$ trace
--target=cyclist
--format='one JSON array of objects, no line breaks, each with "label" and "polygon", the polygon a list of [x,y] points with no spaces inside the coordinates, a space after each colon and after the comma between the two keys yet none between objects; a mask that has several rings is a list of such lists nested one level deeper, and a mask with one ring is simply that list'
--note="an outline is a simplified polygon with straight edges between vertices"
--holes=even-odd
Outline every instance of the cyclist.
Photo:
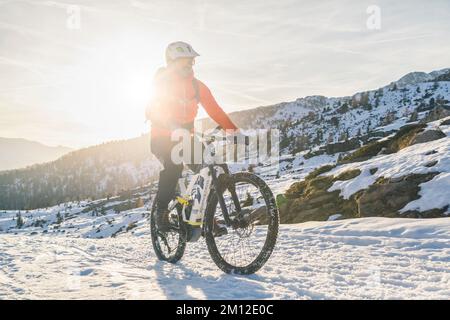
[{"label": "cyclist", "polygon": [[198,109],[198,102],[202,105],[210,117],[224,129],[234,131],[239,130],[218,104],[207,86],[202,82],[194,77],[193,67],[196,57],[200,55],[187,43],[179,41],[169,44],[165,51],[166,66],[157,71],[154,80],[154,95],[146,111],[146,118],[151,121],[151,151],[163,165],[163,169],[160,171],[158,191],[156,196],[157,214],[156,223],[160,231],[167,231],[169,227],[169,217],[168,204],[175,194],[176,185],[182,173],[183,165],[174,163],[171,158],[171,149],[177,142],[170,141],[173,130],[180,129],[194,130],[194,122]]}]

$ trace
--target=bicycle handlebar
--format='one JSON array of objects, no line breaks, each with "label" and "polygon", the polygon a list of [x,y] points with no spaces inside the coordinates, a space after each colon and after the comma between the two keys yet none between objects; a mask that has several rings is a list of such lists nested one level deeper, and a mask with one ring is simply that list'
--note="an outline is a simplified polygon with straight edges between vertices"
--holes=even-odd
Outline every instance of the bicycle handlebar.
[{"label": "bicycle handlebar", "polygon": [[[208,144],[212,143],[216,141],[225,141],[229,143],[231,143],[235,145],[241,144],[245,145],[249,145],[249,136],[241,134],[230,136],[213,135],[209,134],[211,135],[198,135],[199,140],[206,142]],[[232,140],[231,142],[231,138],[233,138]]]}]

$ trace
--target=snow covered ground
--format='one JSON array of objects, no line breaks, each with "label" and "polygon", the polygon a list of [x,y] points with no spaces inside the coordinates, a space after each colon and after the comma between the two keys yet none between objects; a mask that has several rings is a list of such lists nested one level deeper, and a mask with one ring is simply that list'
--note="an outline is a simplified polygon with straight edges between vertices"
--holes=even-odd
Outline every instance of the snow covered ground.
[{"label": "snow covered ground", "polygon": [[161,262],[157,260],[152,250],[147,227],[139,228],[134,234],[128,233],[120,234],[116,238],[96,239],[78,238],[61,235],[0,234],[0,299],[46,299],[50,298],[91,299],[327,299],[450,299],[450,218],[443,218],[422,220],[416,219],[365,218],[326,222],[311,222],[295,225],[282,225],[278,242],[274,254],[263,269],[251,276],[224,275],[214,264],[208,254],[204,241],[188,245],[184,258],[176,265]]}]

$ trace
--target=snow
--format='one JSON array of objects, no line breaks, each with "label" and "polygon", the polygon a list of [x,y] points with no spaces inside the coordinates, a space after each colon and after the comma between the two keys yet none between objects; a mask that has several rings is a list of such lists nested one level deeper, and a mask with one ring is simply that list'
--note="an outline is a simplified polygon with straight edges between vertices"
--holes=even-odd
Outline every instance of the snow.
[{"label": "snow", "polygon": [[[419,192],[420,198],[409,203],[403,208],[399,211],[404,212],[410,210],[415,210],[424,211],[429,210],[435,208],[443,208],[449,205],[450,193],[450,173],[446,172],[440,174],[436,176],[431,180],[427,182],[420,184],[421,189]],[[450,212],[450,206],[447,210],[448,215]]]},{"label": "snow", "polygon": [[423,220],[411,219],[363,218],[325,222],[310,222],[302,224],[281,226],[279,238],[274,254],[265,266],[256,274],[248,276],[225,275],[212,262],[203,240],[194,244],[188,244],[184,258],[176,265],[157,261],[152,249],[148,231],[135,235],[128,233],[122,234],[116,238],[94,239],[41,235],[37,236],[0,234],[0,262],[0,299],[204,299],[443,299],[448,300],[450,296],[450,218]]},{"label": "snow", "polygon": [[358,179],[353,179],[342,181],[336,181],[327,191],[331,192],[337,190],[341,190],[340,196],[341,196],[345,199],[349,199],[351,195],[360,190],[366,188],[374,183],[376,179],[370,172],[370,170],[366,169],[358,176]]},{"label": "snow", "polygon": [[[385,126],[381,126],[376,128],[375,132],[380,131],[387,132],[400,129],[403,126],[407,124],[408,119],[407,117],[403,117],[394,122],[390,124]],[[408,124],[412,124],[417,122],[411,122]],[[381,141],[382,141],[382,139],[378,140]]]},{"label": "snow", "polygon": [[[20,229],[16,229],[16,221],[14,219],[19,211],[10,211],[0,212],[0,233],[14,233],[31,235],[33,233],[53,235],[57,236],[63,233],[67,236],[89,238],[103,238],[110,237],[116,234],[124,232],[134,233],[138,227],[142,227],[146,225],[146,216],[147,212],[145,207],[138,208],[117,213],[112,210],[106,210],[104,214],[98,213],[97,215],[92,212],[82,212],[81,208],[73,204],[72,208],[61,209],[58,205],[47,209],[38,209],[27,212],[22,211],[21,215],[25,225]],[[58,225],[56,216],[59,211],[63,221]],[[35,226],[34,224],[39,220],[43,221],[43,226]]]},{"label": "snow", "polygon": [[340,218],[341,217],[343,216],[340,214],[334,214],[330,216],[329,217],[327,221],[334,221]]},{"label": "snow", "polygon": [[[353,194],[370,186],[379,178],[397,178],[412,174],[423,174],[435,172],[440,173],[430,181],[420,184],[421,189],[419,193],[422,197],[408,204],[402,210],[402,212],[411,209],[415,209],[426,210],[436,208],[443,208],[450,205],[450,126],[438,126],[444,119],[429,123],[428,128],[434,128],[438,127],[448,136],[437,140],[413,145],[392,154],[375,156],[366,161],[341,165],[328,172],[322,174],[326,176],[331,175],[335,177],[344,172],[357,169],[361,170],[361,175],[349,180],[335,182],[327,191],[341,190],[340,195],[347,199]],[[370,169],[377,169],[376,173],[370,174]],[[436,163],[432,166],[426,165]],[[450,213],[450,208],[447,212]]]}]

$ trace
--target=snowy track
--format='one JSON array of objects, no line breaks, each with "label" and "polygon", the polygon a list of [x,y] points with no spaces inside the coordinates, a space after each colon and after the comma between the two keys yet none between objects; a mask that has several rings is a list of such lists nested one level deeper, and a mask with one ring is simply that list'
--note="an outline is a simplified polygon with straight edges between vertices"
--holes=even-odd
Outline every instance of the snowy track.
[{"label": "snowy track", "polygon": [[59,236],[0,234],[0,299],[12,298],[25,299],[69,298],[80,299],[313,299],[416,299],[423,298],[450,299],[450,218],[422,220],[375,218],[366,218],[329,222],[313,222],[297,225],[281,226],[279,239],[274,255],[260,272],[251,276],[224,275],[210,259],[204,241],[188,245],[184,258],[176,265],[159,262],[152,251],[148,235],[144,233],[139,236],[125,234],[116,238],[100,239],[88,239]]}]

